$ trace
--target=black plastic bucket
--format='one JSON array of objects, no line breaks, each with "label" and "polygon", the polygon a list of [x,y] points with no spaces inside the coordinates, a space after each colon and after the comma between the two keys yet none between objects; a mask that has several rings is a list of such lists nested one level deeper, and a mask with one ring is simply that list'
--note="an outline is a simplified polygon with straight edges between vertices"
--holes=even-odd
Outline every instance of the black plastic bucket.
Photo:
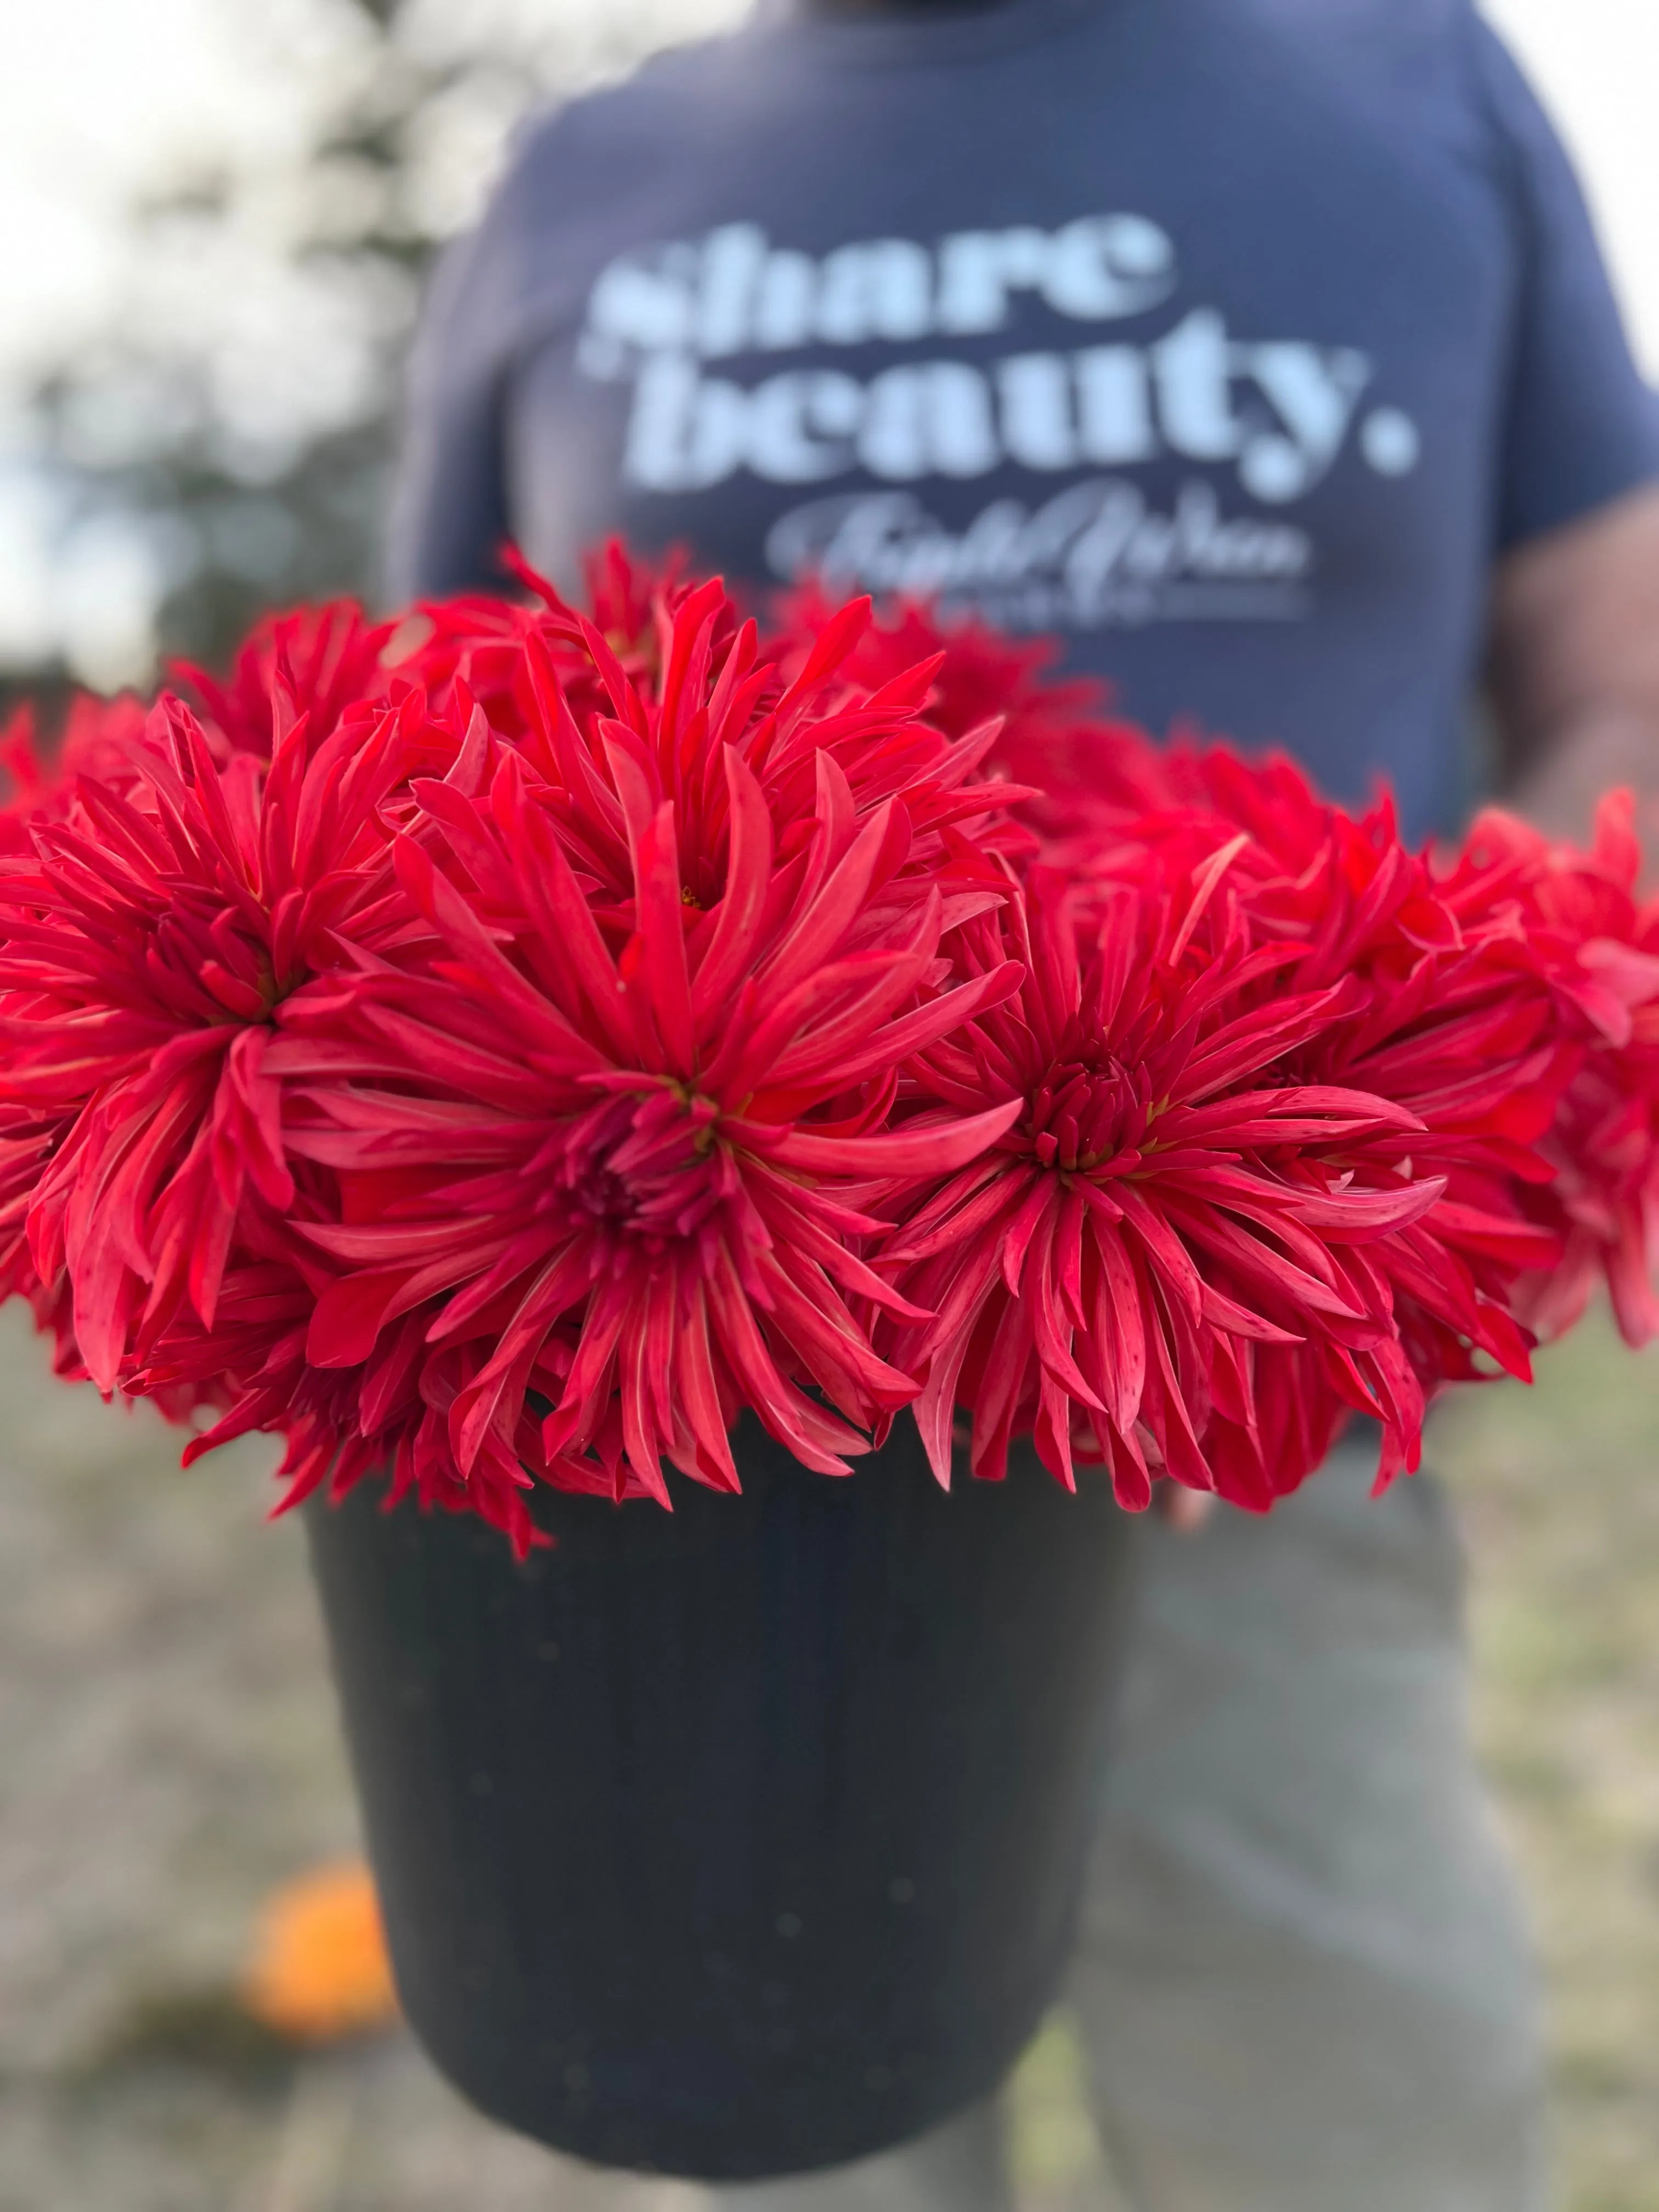
[{"label": "black plastic bucket", "polygon": [[1022,1449],[1006,1483],[936,1487],[907,1419],[850,1480],[810,1474],[751,1425],[739,1437],[740,1499],[677,1483],[674,1511],[545,1493],[536,1511],[558,1546],[519,1567],[501,1535],[471,1520],[380,1510],[371,1491],[308,1513],[313,1554],[398,1982],[409,2020],[440,2068],[488,2114],[597,2163],[709,2179],[756,2178],[844,2162],[907,2139],[994,2088],[1037,2024],[1062,1971],[1076,1905],[1121,1624],[1127,1524],[1097,1474],[1071,1497]]}]

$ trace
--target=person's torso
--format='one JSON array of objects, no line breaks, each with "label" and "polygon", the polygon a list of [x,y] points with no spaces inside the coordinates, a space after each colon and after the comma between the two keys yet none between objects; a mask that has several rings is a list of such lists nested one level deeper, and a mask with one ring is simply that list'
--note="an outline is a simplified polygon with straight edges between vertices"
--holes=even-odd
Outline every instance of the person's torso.
[{"label": "person's torso", "polygon": [[1285,743],[1336,796],[1358,797],[1385,770],[1414,830],[1449,823],[1465,799],[1464,718],[1483,625],[1518,263],[1513,214],[1464,80],[1455,9],[1418,0],[1030,0],[931,44],[830,28],[758,33],[653,66],[632,85],[562,118],[521,167],[529,306],[505,402],[507,477],[514,527],[532,560],[568,576],[579,549],[616,530],[647,550],[678,542],[750,587],[819,571],[840,588],[932,594],[1018,630],[1059,632],[1073,665],[1109,677],[1121,709],[1159,728],[1185,715],[1249,744]]}]

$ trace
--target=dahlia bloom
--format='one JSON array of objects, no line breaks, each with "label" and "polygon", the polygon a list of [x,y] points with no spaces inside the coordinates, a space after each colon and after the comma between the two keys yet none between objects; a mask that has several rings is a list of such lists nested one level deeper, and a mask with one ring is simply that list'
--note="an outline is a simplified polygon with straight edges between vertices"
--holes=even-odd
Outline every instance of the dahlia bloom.
[{"label": "dahlia bloom", "polygon": [[1628,793],[1603,800],[1589,852],[1556,843],[1499,810],[1481,814],[1446,876],[1443,894],[1464,930],[1505,945],[1538,976],[1573,1066],[1558,1111],[1537,1143],[1538,1158],[1552,1174],[1528,1180],[1522,1201],[1528,1216],[1559,1240],[1561,1258],[1527,1282],[1519,1302],[1530,1324],[1543,1338],[1559,1336],[1580,1318],[1597,1279],[1606,1279],[1620,1333],[1635,1346],[1659,1334],[1659,902],[1638,897],[1641,857]]},{"label": "dahlia bloom", "polygon": [[[442,779],[383,775],[369,840],[376,928],[335,927],[314,979],[282,999],[260,1069],[279,1097],[289,1205],[243,1204],[212,1311],[176,1298],[129,1337],[124,1388],[218,1401],[223,1417],[191,1454],[252,1427],[284,1432],[289,1501],[390,1465],[392,1494],[482,1511],[525,1547],[535,1535],[520,1493],[532,1475],[625,1495],[663,1492],[664,1455],[704,1480],[735,1480],[726,1431],[747,1402],[811,1464],[836,1468],[915,1390],[876,1357],[860,1309],[896,1296],[858,1257],[884,1223],[861,1208],[987,1139],[954,1128],[889,1127],[896,1058],[996,987],[945,989],[939,939],[1008,890],[972,833],[998,822],[1009,787],[974,786],[975,754],[917,721],[915,685],[825,709],[865,613],[854,609],[793,686],[781,687],[717,586],[659,603],[658,652],[622,662],[594,624],[551,611],[557,649],[529,635],[512,712],[446,647],[435,683],[449,748]],[[647,1408],[636,1390],[647,1322],[653,1356],[675,1347]],[[647,983],[670,995],[618,1030],[617,1007]],[[354,708],[330,744],[348,751],[377,725]],[[573,946],[610,963],[567,982]],[[568,1029],[573,1060],[550,1059],[549,1034]],[[682,970],[693,992],[692,1026],[672,986]],[[398,674],[428,665],[417,646]]]},{"label": "dahlia bloom", "polygon": [[[834,753],[817,750],[810,839],[785,776],[772,789],[795,850],[781,854],[766,788],[734,745],[725,750],[724,866],[681,840],[681,809],[650,781],[657,748],[612,741],[609,764],[630,872],[626,900],[606,873],[586,890],[574,861],[593,859],[585,837],[518,753],[504,750],[484,789],[417,785],[426,819],[396,845],[398,875],[433,936],[420,957],[367,970],[348,1007],[294,1028],[276,1056],[300,1103],[289,1144],[337,1174],[349,1200],[359,1177],[373,1183],[374,1215],[305,1231],[347,1274],[317,1303],[307,1354],[319,1367],[354,1365],[405,1314],[439,1300],[426,1340],[459,1354],[463,1379],[448,1407],[450,1447],[464,1481],[486,1466],[509,1481],[526,1462],[555,1484],[666,1499],[661,1460],[716,1487],[738,1484],[727,1432],[744,1404],[806,1465],[836,1474],[915,1392],[874,1350],[860,1305],[915,1313],[859,1255],[884,1224],[867,1210],[978,1153],[1012,1118],[1008,1106],[891,1117],[896,1067],[1018,980],[1004,962],[962,981],[940,974],[943,934],[995,896],[947,894],[906,876],[913,827],[896,798],[861,816]],[[537,1435],[525,1409],[545,1406]]]},{"label": "dahlia bloom", "polygon": [[1355,1011],[1299,1050],[1289,1064],[1302,1080],[1362,1088],[1407,1109],[1422,1125],[1413,1154],[1419,1169],[1443,1176],[1447,1192],[1431,1212],[1379,1248],[1406,1352],[1425,1389],[1499,1370],[1528,1380],[1531,1334],[1514,1317],[1520,1276],[1555,1264],[1559,1245],[1528,1211],[1523,1191],[1549,1177],[1538,1148],[1556,1120],[1574,1060],[1537,974],[1515,940],[1466,930],[1422,854],[1407,851],[1386,797],[1358,819],[1318,799],[1291,763],[1246,763],[1220,750],[1178,749],[1170,773],[1249,835],[1236,867],[1251,886],[1249,902],[1256,931],[1304,944],[1304,984],[1350,978],[1358,989]]},{"label": "dahlia bloom", "polygon": [[[131,694],[107,700],[77,694],[71,701],[54,757],[41,757],[35,714],[27,702],[13,714],[0,734],[0,759],[12,787],[0,805],[0,856],[33,855],[32,823],[64,815],[71,777],[82,769],[119,780],[126,768],[125,748],[143,729],[145,711]],[[61,1117],[52,1110],[12,1103],[0,1104],[0,1297],[21,1296],[30,1300],[38,1327],[55,1338],[55,1370],[67,1378],[83,1379],[85,1372],[75,1340],[67,1280],[43,1283],[36,1270],[27,1233],[27,1219],[38,1185],[63,1134]]]},{"label": "dahlia bloom", "polygon": [[9,1045],[0,1071],[0,1103],[41,1164],[26,1206],[28,1248],[42,1285],[70,1284],[75,1337],[88,1373],[108,1392],[143,1341],[185,1301],[210,1329],[234,1237],[252,1208],[283,1218],[296,1196],[283,1139],[281,1091],[266,1062],[284,1003],[337,963],[343,939],[369,947],[394,939],[405,917],[386,896],[392,878],[379,803],[429,750],[416,700],[403,709],[340,730],[313,750],[304,720],[293,724],[266,769],[249,752],[216,760],[205,732],[180,701],[164,700],[118,778],[78,777],[65,806],[36,812],[27,823],[31,850],[0,861],[0,1028]]},{"label": "dahlia bloom", "polygon": [[[1410,1239],[1447,1231],[1464,1261],[1456,1316],[1404,1310],[1402,1331],[1424,1382],[1474,1378],[1474,1352],[1525,1376],[1525,1342],[1559,1336],[1579,1319],[1597,1279],[1607,1280],[1621,1332],[1635,1345],[1659,1333],[1659,910],[1637,896],[1642,860],[1626,793],[1604,800],[1589,852],[1553,840],[1499,810],[1484,811],[1461,847],[1446,855],[1407,854],[1385,798],[1357,821],[1321,800],[1289,761],[1247,762],[1224,748],[1178,744],[1157,755],[1126,738],[1113,750],[1112,836],[1098,834],[1083,873],[1123,864],[1125,831],[1133,851],[1198,836],[1194,822],[1211,814],[1210,842],[1243,829],[1251,839],[1234,872],[1251,878],[1262,927],[1318,938],[1324,972],[1398,978],[1415,966],[1421,1012],[1413,1020],[1462,1055],[1462,1076],[1433,1100],[1415,1078],[1400,1090],[1391,1064],[1320,1060],[1321,1077],[1374,1085],[1425,1115],[1440,1137],[1458,1139],[1462,1157],[1436,1156],[1452,1177],[1447,1202]],[[1490,1326],[1474,1328],[1472,1293]]]},{"label": "dahlia bloom", "polygon": [[[834,766],[853,817],[861,821],[889,799],[900,803],[908,842],[891,875],[891,899],[914,900],[931,884],[979,898],[1001,881],[986,855],[1021,842],[1007,819],[1019,787],[979,775],[995,734],[994,724],[963,738],[943,732],[924,713],[932,673],[925,665],[866,687],[849,673],[872,621],[867,600],[842,608],[786,681],[753,623],[737,623],[732,603],[716,581],[696,586],[662,604],[656,650],[636,678],[594,624],[580,617],[558,660],[532,645],[525,655],[531,720],[521,750],[548,784],[565,845],[621,907],[631,896],[627,827],[644,789],[676,805],[690,897],[705,906],[724,866],[731,823],[724,756],[735,749],[762,787],[780,865],[797,867],[816,832],[823,763]],[[571,705],[585,695],[599,702],[584,721]]]},{"label": "dahlia bloom", "polygon": [[[926,1376],[916,1413],[936,1473],[947,1477],[953,1407],[972,1412],[974,1471],[999,1476],[1013,1436],[1031,1429],[1046,1464],[1071,1484],[1074,1455],[1103,1462],[1124,1504],[1144,1506],[1158,1474],[1258,1506],[1304,1477],[1346,1410],[1379,1418],[1402,1461],[1414,1460],[1423,1395],[1401,1352],[1373,1247],[1427,1215],[1446,1187],[1411,1157],[1423,1125],[1402,1107],[1360,1089],[1285,1079],[1284,1063],[1360,1002],[1351,978],[1300,989],[1295,945],[1253,945],[1238,901],[1225,889],[1225,852],[1197,878],[1164,890],[1127,885],[1081,919],[1076,890],[1062,878],[1035,876],[1023,902],[963,931],[961,958],[971,969],[1012,954],[1026,972],[1019,993],[911,1059],[906,1074],[918,1097],[960,1109],[969,1099],[1014,1098],[1018,1117],[991,1153],[942,1184],[902,1220],[881,1257],[906,1297],[935,1315],[884,1329],[892,1358]],[[1326,1401],[1261,1407],[1255,1376],[1262,1349],[1312,1346]],[[1205,1441],[1216,1416],[1232,1425],[1235,1448],[1212,1459]]]}]

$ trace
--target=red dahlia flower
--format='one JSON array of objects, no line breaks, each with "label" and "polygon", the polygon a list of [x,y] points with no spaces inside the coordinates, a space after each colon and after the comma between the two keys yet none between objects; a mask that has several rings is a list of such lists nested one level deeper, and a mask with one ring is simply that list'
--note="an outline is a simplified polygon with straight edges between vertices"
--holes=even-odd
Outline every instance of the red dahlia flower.
[{"label": "red dahlia flower", "polygon": [[68,1269],[79,1352],[100,1389],[114,1388],[143,1337],[166,1324],[184,1300],[210,1328],[233,1238],[246,1209],[257,1204],[281,1219],[295,1199],[283,1141],[280,1088],[267,1060],[287,1002],[339,962],[343,940],[370,947],[395,940],[408,916],[394,899],[380,801],[405,778],[428,735],[413,698],[404,709],[338,732],[313,751],[303,720],[289,729],[267,770],[246,752],[216,762],[202,727],[177,700],[157,708],[145,746],[127,760],[119,789],[92,775],[78,779],[61,819],[37,813],[29,824],[33,852],[0,863],[0,1019],[10,1047],[0,1072],[0,1102],[26,1121],[44,1164],[28,1206],[28,1237],[42,1282],[51,1286]]},{"label": "red dahlia flower", "polygon": [[1589,853],[1556,842],[1497,810],[1482,814],[1448,872],[1443,894],[1465,930],[1512,949],[1540,978],[1574,1066],[1557,1113],[1536,1146],[1547,1175],[1529,1180],[1522,1200],[1528,1217],[1559,1240],[1565,1256],[1527,1283],[1519,1303],[1541,1336],[1557,1337],[1578,1321],[1597,1279],[1607,1279],[1619,1325],[1627,1341],[1638,1346],[1659,1334],[1659,902],[1643,902],[1637,893],[1642,863],[1629,794],[1614,793],[1601,804]]},{"label": "red dahlia flower", "polygon": [[[1019,994],[912,1059],[915,1096],[960,1109],[970,1100],[1015,1098],[1018,1117],[993,1152],[943,1184],[906,1217],[882,1257],[907,1297],[938,1310],[933,1321],[884,1327],[883,1346],[927,1378],[916,1411],[936,1473],[947,1476],[952,1406],[973,1412],[975,1471],[1000,1475],[1012,1437],[1031,1428],[1045,1462],[1070,1483],[1074,1454],[1104,1462],[1125,1504],[1143,1506],[1156,1474],[1261,1507],[1311,1469],[1348,1409],[1383,1420],[1402,1458],[1414,1458],[1422,1396],[1399,1346],[1372,1248],[1429,1212],[1444,1184],[1413,1170],[1416,1118],[1387,1100],[1346,1087],[1285,1081],[1281,1064],[1357,1004],[1352,982],[1298,989],[1295,945],[1252,946],[1237,902],[1224,888],[1225,854],[1178,894],[1126,887],[1079,929],[1075,897],[1063,880],[1038,877],[1001,925],[987,917],[963,932],[965,972],[1012,954],[1028,971]],[[1261,1406],[1255,1376],[1264,1346],[1313,1346],[1323,1405]],[[1252,1449],[1211,1459],[1205,1437],[1218,1413]]]},{"label": "red dahlia flower", "polygon": [[[1285,1079],[1364,1091],[1407,1109],[1421,1125],[1411,1150],[1417,1174],[1444,1176],[1447,1194],[1429,1214],[1382,1241],[1369,1256],[1382,1271],[1403,1349],[1423,1389],[1502,1371],[1528,1378],[1531,1336],[1514,1318],[1522,1273],[1551,1267],[1560,1246],[1524,1199],[1525,1188],[1550,1180],[1538,1146],[1555,1120],[1572,1062],[1540,975],[1513,932],[1468,933],[1424,856],[1407,851],[1386,796],[1358,819],[1319,798],[1300,769],[1279,757],[1257,761],[1183,742],[1152,759],[1125,741],[1109,806],[1074,873],[1085,898],[1111,897],[1121,876],[1155,883],[1204,862],[1229,840],[1228,874],[1254,942],[1302,946],[1296,978],[1303,989],[1346,979],[1354,988],[1351,1008],[1285,1060]],[[1281,1412],[1327,1402],[1309,1351],[1280,1349],[1260,1354],[1261,1370],[1276,1377],[1259,1397]],[[1385,1479],[1401,1466],[1399,1434],[1385,1426],[1382,1472]],[[1218,1414],[1213,1449],[1230,1449],[1227,1417]]]},{"label": "red dahlia flower", "polygon": [[[341,1026],[322,1018],[313,1061],[298,1036],[278,1056],[292,1081],[315,1069],[294,1148],[374,1191],[374,1216],[307,1232],[334,1261],[356,1269],[318,1302],[308,1353],[319,1366],[355,1364],[403,1316],[438,1299],[427,1340],[466,1351],[468,1376],[449,1408],[449,1440],[464,1480],[488,1463],[510,1481],[525,1460],[556,1485],[665,1498],[660,1460],[717,1487],[738,1485],[727,1432],[744,1403],[806,1464],[833,1474],[882,1429],[915,1387],[875,1353],[859,1310],[869,1304],[917,1315],[857,1254],[882,1225],[864,1207],[961,1165],[1009,1123],[1010,1107],[889,1122],[896,1066],[1018,981],[1004,963],[939,989],[940,896],[894,908],[885,896],[909,846],[908,823],[890,799],[860,824],[842,771],[820,753],[812,840],[781,864],[763,787],[734,750],[726,752],[729,842],[722,883],[706,908],[690,894],[702,857],[683,848],[674,802],[641,806],[629,835],[633,890],[625,926],[583,892],[552,809],[515,754],[503,754],[487,793],[418,787],[448,849],[437,863],[413,837],[398,845],[398,871],[437,939],[434,957],[368,974]],[[526,1431],[526,1403],[544,1405],[538,1441]]]}]

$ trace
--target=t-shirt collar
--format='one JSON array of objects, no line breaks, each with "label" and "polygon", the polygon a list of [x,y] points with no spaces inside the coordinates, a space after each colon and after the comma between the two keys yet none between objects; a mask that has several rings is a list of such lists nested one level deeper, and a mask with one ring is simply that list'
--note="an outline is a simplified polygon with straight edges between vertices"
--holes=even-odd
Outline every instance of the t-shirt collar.
[{"label": "t-shirt collar", "polygon": [[1106,0],[994,0],[994,3],[955,9],[943,6],[906,12],[839,15],[815,8],[809,0],[759,0],[757,19],[791,37],[812,44],[815,60],[855,64],[964,58],[1007,51],[1075,26],[1100,10]]}]

